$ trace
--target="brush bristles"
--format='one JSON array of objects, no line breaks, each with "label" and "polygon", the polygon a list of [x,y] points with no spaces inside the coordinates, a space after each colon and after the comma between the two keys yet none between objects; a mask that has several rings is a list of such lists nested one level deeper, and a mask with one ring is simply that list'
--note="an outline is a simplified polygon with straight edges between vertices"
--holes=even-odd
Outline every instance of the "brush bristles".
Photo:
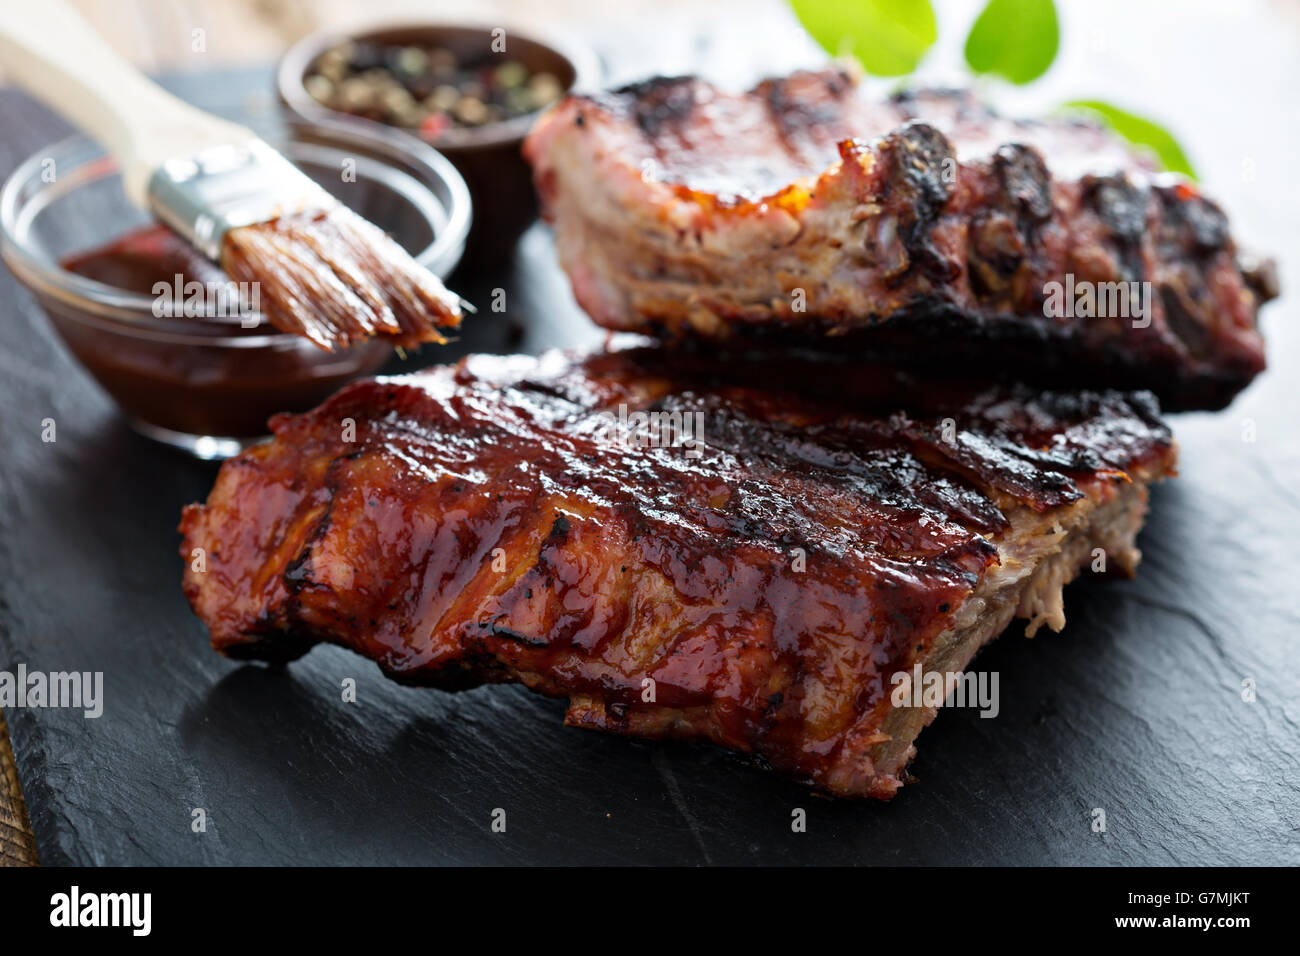
[{"label": "brush bristles", "polygon": [[329,352],[371,338],[384,337],[400,347],[414,348],[425,342],[446,343],[440,329],[455,329],[462,320],[457,298],[377,227],[341,206],[301,212],[227,232],[223,244],[222,267],[234,281],[256,283],[263,312],[277,329],[305,337]]}]

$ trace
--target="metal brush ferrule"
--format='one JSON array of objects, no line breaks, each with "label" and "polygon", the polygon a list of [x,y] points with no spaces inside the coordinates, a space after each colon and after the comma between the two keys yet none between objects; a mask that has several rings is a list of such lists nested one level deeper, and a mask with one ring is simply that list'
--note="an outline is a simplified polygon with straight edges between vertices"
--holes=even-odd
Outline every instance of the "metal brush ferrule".
[{"label": "metal brush ferrule", "polygon": [[153,173],[148,184],[148,200],[155,215],[209,258],[219,262],[225,234],[228,230],[270,220],[307,208],[327,208],[337,202],[329,194],[266,143],[255,138],[246,143],[213,147],[190,155],[171,158]]}]

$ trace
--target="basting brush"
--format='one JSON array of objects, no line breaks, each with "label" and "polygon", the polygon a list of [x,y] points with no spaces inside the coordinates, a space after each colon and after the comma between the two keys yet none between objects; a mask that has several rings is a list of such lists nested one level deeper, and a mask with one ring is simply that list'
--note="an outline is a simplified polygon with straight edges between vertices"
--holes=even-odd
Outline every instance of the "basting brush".
[{"label": "basting brush", "polygon": [[62,0],[42,0],[9,10],[0,22],[0,62],[11,79],[98,140],[118,162],[128,199],[152,213],[238,282],[256,283],[263,312],[275,328],[302,336],[331,351],[365,339],[382,337],[402,348],[447,341],[441,331],[456,328],[461,320],[460,300],[380,229],[351,211],[248,129],[198,110],[161,89],[115,54]]}]

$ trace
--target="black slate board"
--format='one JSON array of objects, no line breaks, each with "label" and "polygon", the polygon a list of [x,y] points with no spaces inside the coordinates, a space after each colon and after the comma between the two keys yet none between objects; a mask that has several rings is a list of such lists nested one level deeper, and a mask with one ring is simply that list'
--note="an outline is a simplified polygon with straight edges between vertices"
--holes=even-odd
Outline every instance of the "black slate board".
[{"label": "black slate board", "polygon": [[[1001,714],[987,721],[972,710],[947,710],[921,737],[914,782],[889,805],[826,801],[706,746],[646,744],[561,728],[563,705],[514,688],[484,688],[456,695],[397,687],[345,651],[321,648],[284,670],[235,665],[212,654],[179,589],[176,524],[182,504],[205,497],[216,470],[137,437],[63,351],[30,298],[0,269],[0,669],[104,671],[106,706],[98,721],[67,711],[12,708],[6,713],[43,863],[684,863],[1247,864],[1300,862],[1300,693],[1293,543],[1300,535],[1300,445],[1295,436],[1298,333],[1287,302],[1270,307],[1273,369],[1227,413],[1174,419],[1183,448],[1183,477],[1156,490],[1136,582],[1074,584],[1067,593],[1068,630],[1029,641],[1010,633],[981,655],[978,667],[1000,674]],[[508,313],[474,319],[462,343],[423,362],[476,350],[527,351],[599,338],[571,301],[544,227],[528,233],[512,268],[460,283],[470,300],[485,303],[496,286],[507,289]],[[63,130],[54,118],[14,93],[0,93],[0,174]],[[264,71],[176,81],[181,95],[231,112],[240,92],[268,88]],[[339,682],[355,677],[360,699],[342,704]],[[58,442],[41,443],[40,421],[57,419]],[[791,832],[793,809],[807,810],[807,833]],[[195,807],[207,811],[207,833],[190,831]],[[1257,701],[1242,701],[1244,678],[1257,681]],[[1107,832],[1092,832],[1095,807],[1106,811]],[[490,830],[496,808],[506,810],[506,833]],[[1254,420],[1257,441],[1242,441],[1245,419]],[[1300,205],[1293,201],[1278,220],[1294,222]],[[1293,243],[1279,224],[1269,235]]]}]

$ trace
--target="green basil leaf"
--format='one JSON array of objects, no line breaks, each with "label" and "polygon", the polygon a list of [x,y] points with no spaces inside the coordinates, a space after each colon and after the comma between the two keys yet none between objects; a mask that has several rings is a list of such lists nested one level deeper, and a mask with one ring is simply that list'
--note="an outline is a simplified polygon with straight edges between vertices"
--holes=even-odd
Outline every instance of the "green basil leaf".
[{"label": "green basil leaf", "polygon": [[974,24],[965,44],[965,58],[974,72],[997,74],[1017,84],[1026,84],[1045,73],[1056,57],[1059,46],[1059,26],[1054,3],[1050,0],[990,0]]},{"label": "green basil leaf", "polygon": [[1104,102],[1093,100],[1081,100],[1065,103],[1066,108],[1085,111],[1103,122],[1119,135],[1135,145],[1149,149],[1157,158],[1166,170],[1183,174],[1192,179],[1197,178],[1192,164],[1178,141],[1169,131],[1152,121]]},{"label": "green basil leaf", "polygon": [[930,0],[791,0],[791,5],[797,17],[816,42],[832,56],[854,56],[869,74],[885,77],[901,76],[912,72],[937,38],[937,23]]}]

